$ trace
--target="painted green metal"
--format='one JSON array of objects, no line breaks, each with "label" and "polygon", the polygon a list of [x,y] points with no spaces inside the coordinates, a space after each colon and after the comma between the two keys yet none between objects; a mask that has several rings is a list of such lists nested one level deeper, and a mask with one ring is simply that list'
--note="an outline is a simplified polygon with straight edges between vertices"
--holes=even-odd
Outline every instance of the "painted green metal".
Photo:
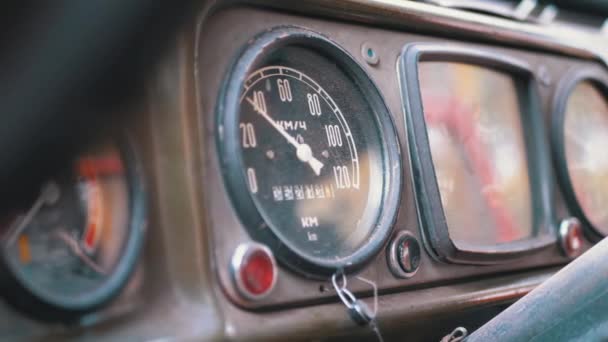
[{"label": "painted green metal", "polygon": [[596,341],[603,341],[608,340],[608,277],[608,239],[604,239],[599,243],[500,314],[476,331],[466,340],[467,342],[496,340],[501,341],[569,341],[573,340]]}]

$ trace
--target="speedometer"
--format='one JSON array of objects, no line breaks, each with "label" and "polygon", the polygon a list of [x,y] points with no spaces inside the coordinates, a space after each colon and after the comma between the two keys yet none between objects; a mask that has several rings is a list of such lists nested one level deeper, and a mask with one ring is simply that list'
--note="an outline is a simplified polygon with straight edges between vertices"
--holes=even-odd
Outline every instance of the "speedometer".
[{"label": "speedometer", "polygon": [[220,109],[220,146],[229,188],[242,220],[252,237],[270,246],[281,262],[306,275],[327,275],[339,268],[350,269],[362,263],[382,245],[389,232],[398,200],[401,168],[397,138],[387,110],[378,91],[359,65],[343,50],[322,36],[301,29],[281,28],[259,37],[238,61],[227,84],[223,105]]}]

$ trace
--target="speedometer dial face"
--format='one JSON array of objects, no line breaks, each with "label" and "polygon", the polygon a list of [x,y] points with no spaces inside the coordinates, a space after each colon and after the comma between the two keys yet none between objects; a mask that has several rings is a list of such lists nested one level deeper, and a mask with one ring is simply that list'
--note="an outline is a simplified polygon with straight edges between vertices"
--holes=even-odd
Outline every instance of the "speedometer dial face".
[{"label": "speedometer dial face", "polygon": [[396,204],[389,202],[389,185],[399,184],[397,175],[388,173],[388,162],[398,166],[397,146],[388,115],[377,91],[356,64],[341,50],[321,37],[308,37],[307,39],[297,38],[292,45],[288,37],[276,48],[267,49],[247,71],[246,78],[241,85],[235,121],[227,123],[237,129],[236,139],[238,161],[233,164],[245,181],[247,197],[253,204],[255,214],[243,217],[252,232],[270,229],[273,237],[261,236],[262,241],[275,247],[275,252],[283,262],[307,273],[350,266],[361,260],[381,244],[389,229],[387,222],[387,209]]},{"label": "speedometer dial face", "polygon": [[379,147],[379,136],[375,130],[368,138],[362,130],[360,122],[348,121],[333,99],[316,81],[297,69],[284,66],[268,66],[255,71],[249,78],[241,102],[240,128],[242,136],[243,157],[250,191],[268,219],[281,228],[280,234],[296,248],[310,253],[320,258],[351,252],[362,244],[369,235],[369,228],[377,218],[377,210],[365,211],[368,201],[379,203],[382,187],[381,183],[370,189],[371,173],[381,182],[382,172],[379,151],[370,150],[369,145]]},{"label": "speedometer dial face", "polygon": [[590,81],[582,81],[576,85],[570,94],[566,104],[563,122],[563,146],[567,171],[572,189],[577,203],[589,224],[604,235],[608,234],[608,154],[606,150],[608,143],[608,103],[605,93],[595,84]]}]

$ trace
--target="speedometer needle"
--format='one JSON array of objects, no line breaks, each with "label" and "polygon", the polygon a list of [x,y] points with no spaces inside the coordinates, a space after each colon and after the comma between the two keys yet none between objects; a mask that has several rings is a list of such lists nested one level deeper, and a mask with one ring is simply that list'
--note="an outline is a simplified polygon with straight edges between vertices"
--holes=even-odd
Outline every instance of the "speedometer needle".
[{"label": "speedometer needle", "polygon": [[315,158],[309,145],[304,143],[299,143],[297,140],[287,133],[283,127],[275,122],[268,114],[266,111],[261,108],[255,101],[251,99],[246,97],[246,99],[252,106],[257,113],[258,113],[271,124],[272,127],[276,130],[292,145],[296,148],[296,154],[299,160],[305,163],[308,163],[313,170],[317,176],[319,176],[324,165],[319,160]]},{"label": "speedometer needle", "polygon": [[77,240],[64,231],[59,231],[55,234],[59,239],[63,241],[80,260],[92,269],[99,274],[104,275],[109,274],[99,265],[85,253],[80,245]]}]

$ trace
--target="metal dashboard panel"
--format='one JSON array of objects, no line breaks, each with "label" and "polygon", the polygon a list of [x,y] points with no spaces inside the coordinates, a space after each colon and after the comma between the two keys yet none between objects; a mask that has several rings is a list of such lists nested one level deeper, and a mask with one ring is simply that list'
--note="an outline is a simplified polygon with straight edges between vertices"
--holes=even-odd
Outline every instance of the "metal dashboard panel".
[{"label": "metal dashboard panel", "polygon": [[[330,283],[304,279],[284,269],[280,270],[277,286],[271,296],[256,302],[242,301],[232,287],[228,266],[233,251],[239,243],[251,241],[235,212],[225,189],[217,158],[215,110],[223,79],[230,65],[248,41],[258,34],[277,26],[294,25],[309,29],[326,36],[348,51],[365,69],[368,74],[378,86],[392,115],[399,136],[404,164],[404,180],[399,211],[394,231],[408,230],[421,239],[420,230],[411,180],[404,118],[396,66],[402,47],[409,43],[432,42],[436,44],[450,43],[516,58],[527,62],[534,73],[542,72],[546,82],[539,90],[542,112],[548,119],[551,98],[556,84],[567,69],[595,63],[550,54],[469,42],[451,40],[416,34],[302,17],[241,7],[236,7],[218,11],[206,19],[200,27],[196,73],[201,117],[203,121],[202,141],[205,141],[204,184],[203,194],[207,205],[210,228],[214,267],[225,294],[237,305],[254,309],[284,308],[301,305],[335,301],[335,296]],[[385,250],[378,254],[360,275],[376,282],[382,293],[392,293],[461,282],[476,278],[565,264],[567,261],[556,244],[522,259],[508,264],[482,267],[439,263],[424,253],[418,273],[411,279],[399,279],[393,276],[387,265]],[[360,51],[363,43],[374,46],[380,59],[377,66],[367,65]],[[567,215],[556,182],[552,180],[555,196],[554,201],[557,213],[556,222]],[[364,283],[354,290],[365,290]]]},{"label": "metal dashboard panel", "polygon": [[[145,106],[130,111],[142,114],[130,130],[136,136],[142,152],[150,200],[149,235],[142,265],[143,286],[119,299],[99,314],[115,313],[91,325],[73,326],[53,326],[28,320],[2,305],[0,311],[4,323],[1,329],[6,339],[65,340],[154,340],[161,339],[216,340],[301,340],[370,336],[370,330],[356,327],[333,292],[319,292],[321,283],[305,280],[282,270],[278,295],[253,310],[243,310],[245,304],[229,300],[219,281],[226,281],[226,257],[237,242],[248,239],[226,197],[215,156],[213,110],[224,73],[241,46],[257,33],[279,24],[299,25],[327,35],[353,55],[378,85],[395,120],[406,166],[408,159],[396,64],[401,49],[407,42],[447,42],[504,53],[526,60],[540,73],[543,66],[549,84],[540,88],[543,113],[548,117],[553,89],[567,69],[588,66],[608,56],[604,36],[582,33],[566,42],[563,30],[539,27],[402,0],[307,0],[296,3],[285,1],[240,1],[264,7],[226,7],[235,1],[201,1],[201,22],[186,25],[160,66],[151,70]],[[443,265],[425,256],[419,273],[410,280],[398,280],[389,272],[383,252],[375,258],[365,272],[366,277],[376,279],[383,290],[380,299],[379,322],[387,338],[428,339],[443,336],[452,325],[461,324],[471,313],[481,315],[483,309],[514,301],[545,280],[567,261],[554,246],[514,264],[487,267]],[[405,180],[397,229],[407,229],[419,236],[419,229],[410,181]],[[366,66],[359,52],[364,41],[373,42],[381,59],[377,67]],[[557,219],[569,215],[559,191],[554,191]],[[457,37],[463,41],[435,38],[421,33]],[[271,8],[296,12],[307,16],[298,16],[267,10]],[[492,46],[491,41],[511,48]],[[483,311],[486,317],[497,311]],[[404,177],[409,177],[410,171],[406,167]]]}]

